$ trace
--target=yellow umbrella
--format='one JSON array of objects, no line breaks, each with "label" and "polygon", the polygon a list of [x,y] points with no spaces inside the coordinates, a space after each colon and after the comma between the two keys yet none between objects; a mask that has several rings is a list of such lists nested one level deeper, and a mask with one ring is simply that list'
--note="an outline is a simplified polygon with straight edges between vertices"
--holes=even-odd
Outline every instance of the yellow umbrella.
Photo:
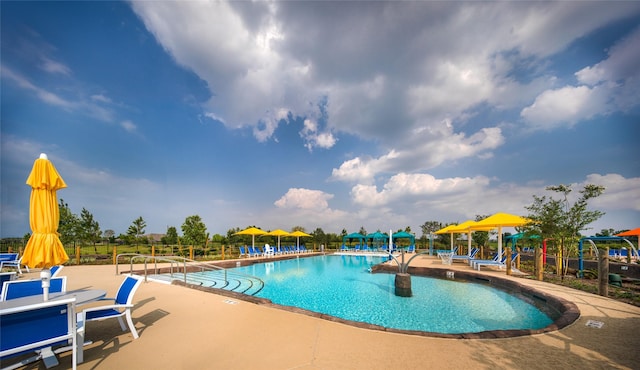
[{"label": "yellow umbrella", "polygon": [[33,232],[25,248],[22,262],[32,268],[43,268],[41,275],[43,286],[44,300],[48,300],[48,293],[50,274],[49,267],[65,263],[69,258],[65,251],[57,233],[59,221],[59,210],[57,202],[56,191],[66,187],[66,184],[46,155],[42,153],[39,159],[35,160],[33,168],[26,182],[32,189],[30,200],[30,227]]},{"label": "yellow umbrella", "polygon": [[246,229],[238,232],[233,235],[251,235],[252,237],[252,247],[255,247],[255,236],[257,235],[261,235],[266,234],[266,232],[260,229],[254,227],[250,227]]},{"label": "yellow umbrella", "polygon": [[297,230],[289,234],[289,236],[293,236],[297,238],[297,246],[299,249],[299,238],[302,237],[310,237],[312,236],[308,234],[299,230]]},{"label": "yellow umbrella", "polygon": [[473,230],[481,230],[484,228],[490,227],[491,229],[496,228],[498,229],[498,254],[501,255],[502,253],[502,227],[511,227],[522,226],[531,222],[530,219],[515,215],[511,214],[503,213],[497,213],[495,214],[475,223],[471,228]]},{"label": "yellow umbrella", "polygon": [[290,233],[280,229],[275,229],[277,230],[274,230],[264,234],[261,235],[264,236],[277,236],[277,243],[278,251],[280,251],[280,240],[281,236],[290,236]]}]

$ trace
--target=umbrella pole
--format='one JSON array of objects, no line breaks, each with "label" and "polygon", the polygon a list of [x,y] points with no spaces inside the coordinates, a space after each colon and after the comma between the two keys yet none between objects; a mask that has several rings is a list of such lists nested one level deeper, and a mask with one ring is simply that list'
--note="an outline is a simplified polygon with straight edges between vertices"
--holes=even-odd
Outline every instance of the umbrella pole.
[{"label": "umbrella pole", "polygon": [[43,297],[43,301],[48,301],[49,297],[49,290],[50,284],[51,272],[49,268],[43,268],[40,274],[41,279],[42,281]]}]

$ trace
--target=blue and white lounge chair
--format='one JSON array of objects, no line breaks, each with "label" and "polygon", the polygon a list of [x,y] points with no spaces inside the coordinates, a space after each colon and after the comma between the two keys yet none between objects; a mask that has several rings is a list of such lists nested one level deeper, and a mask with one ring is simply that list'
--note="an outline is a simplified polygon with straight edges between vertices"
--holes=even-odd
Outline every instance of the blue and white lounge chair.
[{"label": "blue and white lounge chair", "polygon": [[[476,264],[477,268],[479,271],[481,266],[496,266],[500,268],[501,269],[506,266],[506,253],[501,260],[500,262],[483,262]],[[508,263],[514,264],[516,259],[518,255],[518,253],[513,253],[511,257],[511,261]]]},{"label": "blue and white lounge chair", "polygon": [[[116,298],[107,298],[101,299],[113,301],[113,304],[104,306],[88,308],[82,311],[78,316],[79,325],[84,324],[86,333],[86,323],[92,321],[97,321],[112,318],[117,318],[123,331],[127,331],[122,318],[124,316],[134,339],[138,339],[138,334],[132,320],[131,314],[131,310],[134,306],[133,301],[134,294],[143,280],[143,277],[132,275],[128,275],[121,284],[116,294]],[[83,337],[81,343],[85,343]]]},{"label": "blue and white lounge chair", "polygon": [[[10,254],[3,254],[2,259],[0,262],[0,270],[6,267],[15,268],[20,275],[22,274],[21,266],[23,257],[18,257],[18,253],[12,253]],[[29,267],[25,265],[27,272],[30,272]]]},{"label": "blue and white lounge chair", "polygon": [[[2,291],[0,294],[0,301],[14,299],[23,297],[43,294],[42,284],[42,280],[38,279],[33,279],[29,280],[17,280],[5,282],[5,283],[2,287]],[[66,276],[63,276],[50,279],[49,293],[53,293],[66,292]]]},{"label": "blue and white lounge chair", "polygon": [[506,259],[506,255],[504,251],[501,255],[495,254],[493,258],[493,259],[486,260],[474,259],[469,261],[469,262],[473,269],[478,269],[477,264],[485,262],[488,263],[494,263]]},{"label": "blue and white lounge chair", "polygon": [[479,252],[479,248],[472,248],[470,255],[456,255],[452,256],[452,261],[454,262],[458,261],[469,262],[474,259],[478,252]]},{"label": "blue and white lounge chair", "polygon": [[[42,350],[48,349],[55,345],[66,345],[71,342],[72,356],[72,368],[76,369],[78,346],[77,348],[76,335],[77,330],[76,321],[75,298],[41,302],[34,304],[0,309],[0,352],[0,362],[4,368],[14,369],[43,358],[46,366],[58,364],[52,352]],[[36,355],[12,365],[8,364],[12,357],[33,351],[38,351]],[[51,356],[52,364],[47,361],[46,354]]]}]

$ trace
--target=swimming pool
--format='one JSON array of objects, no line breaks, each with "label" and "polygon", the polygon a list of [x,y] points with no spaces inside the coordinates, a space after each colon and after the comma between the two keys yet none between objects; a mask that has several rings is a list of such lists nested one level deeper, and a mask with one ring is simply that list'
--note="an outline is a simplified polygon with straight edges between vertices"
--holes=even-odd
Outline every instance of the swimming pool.
[{"label": "swimming pool", "polygon": [[236,268],[232,270],[260,277],[265,283],[265,287],[257,296],[268,299],[277,304],[297,307],[351,321],[371,324],[387,328],[448,334],[467,333],[501,330],[540,329],[550,325],[554,320],[527,301],[498,289],[478,283],[412,276],[413,298],[398,297],[394,293],[394,274],[373,274],[369,272],[370,268],[384,261],[382,257],[326,255],[322,256],[274,261]]}]

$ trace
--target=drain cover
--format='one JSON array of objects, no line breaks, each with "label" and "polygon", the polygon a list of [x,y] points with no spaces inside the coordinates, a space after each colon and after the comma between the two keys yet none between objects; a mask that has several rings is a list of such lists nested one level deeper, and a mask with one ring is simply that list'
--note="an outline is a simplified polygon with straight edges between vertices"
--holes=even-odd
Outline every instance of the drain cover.
[{"label": "drain cover", "polygon": [[229,299],[227,299],[223,301],[224,303],[231,304],[236,304],[239,302]]},{"label": "drain cover", "polygon": [[590,320],[588,320],[586,324],[587,327],[590,327],[599,329],[603,327],[604,323],[600,321]]}]

